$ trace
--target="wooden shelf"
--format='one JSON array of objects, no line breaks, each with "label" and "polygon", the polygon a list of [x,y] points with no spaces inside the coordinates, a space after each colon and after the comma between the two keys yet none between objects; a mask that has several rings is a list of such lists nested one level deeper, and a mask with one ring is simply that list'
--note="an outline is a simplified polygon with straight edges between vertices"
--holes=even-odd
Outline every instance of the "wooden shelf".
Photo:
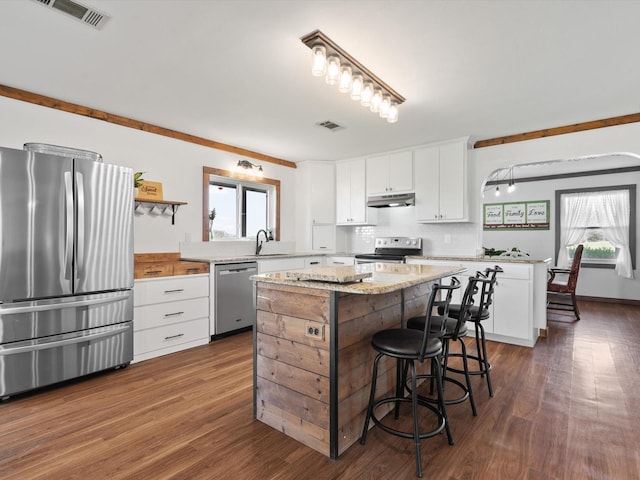
[{"label": "wooden shelf", "polygon": [[149,199],[135,198],[135,212],[140,214],[161,215],[165,215],[168,210],[170,210],[172,222],[171,222],[173,226],[175,223],[175,215],[180,205],[186,205],[188,202],[182,202],[166,200],[153,200]]}]

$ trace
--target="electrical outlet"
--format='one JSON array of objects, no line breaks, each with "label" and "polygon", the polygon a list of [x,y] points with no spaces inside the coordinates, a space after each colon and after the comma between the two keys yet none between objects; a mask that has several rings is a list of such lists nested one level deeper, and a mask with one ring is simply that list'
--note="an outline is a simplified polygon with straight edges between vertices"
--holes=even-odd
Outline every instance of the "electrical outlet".
[{"label": "electrical outlet", "polygon": [[324,340],[324,325],[316,322],[307,321],[305,324],[305,336],[319,340]]}]

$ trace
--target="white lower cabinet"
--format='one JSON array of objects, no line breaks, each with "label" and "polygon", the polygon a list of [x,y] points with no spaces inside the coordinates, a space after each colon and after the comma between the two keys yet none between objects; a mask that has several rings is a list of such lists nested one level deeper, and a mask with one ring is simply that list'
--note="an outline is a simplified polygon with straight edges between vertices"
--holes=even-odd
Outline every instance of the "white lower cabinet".
[{"label": "white lower cabinet", "polygon": [[[422,259],[408,259],[407,263],[431,265],[454,265],[464,267],[466,271],[456,276],[461,280],[461,288],[453,299],[452,303],[459,303],[469,276],[474,276],[477,272],[496,265],[500,266],[505,272],[498,274],[494,295],[490,318],[482,322],[488,339],[525,346],[533,347],[539,335],[539,328],[546,328],[546,274],[547,264],[543,262],[527,263],[491,261],[441,260]],[[470,329],[469,335],[474,335],[473,325],[469,325]]]},{"label": "white lower cabinet", "polygon": [[325,259],[326,266],[348,266],[355,265],[355,257],[349,256],[327,256]]},{"label": "white lower cabinet", "polygon": [[136,280],[134,288],[134,362],[148,359],[204,344],[209,343],[209,275],[186,275]]},{"label": "white lower cabinet", "polygon": [[321,267],[324,266],[324,258],[321,254],[316,256],[306,256],[258,260],[258,269],[260,274],[291,270],[297,270],[307,268]]}]

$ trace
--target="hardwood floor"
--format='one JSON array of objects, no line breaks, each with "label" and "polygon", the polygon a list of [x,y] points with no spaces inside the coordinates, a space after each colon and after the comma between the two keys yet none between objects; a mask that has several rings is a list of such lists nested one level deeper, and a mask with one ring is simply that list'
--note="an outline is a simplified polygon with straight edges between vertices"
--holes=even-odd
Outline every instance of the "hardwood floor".
[{"label": "hardwood floor", "polygon": [[[183,352],[139,363],[124,369],[13,398],[0,405],[0,476],[3,480],[24,479],[350,479],[415,479],[415,467],[412,441],[387,435],[374,427],[364,447],[356,443],[337,460],[331,460],[252,418],[252,336],[247,332]],[[581,301],[582,320],[574,323],[549,322],[549,338],[539,340],[534,349],[489,342],[495,396],[489,399],[484,379],[473,378],[479,416],[473,418],[468,404],[453,405],[448,410],[456,445],[448,446],[445,435],[422,441],[424,478],[443,479],[566,479],[623,480],[640,478],[640,403],[640,307]]]}]

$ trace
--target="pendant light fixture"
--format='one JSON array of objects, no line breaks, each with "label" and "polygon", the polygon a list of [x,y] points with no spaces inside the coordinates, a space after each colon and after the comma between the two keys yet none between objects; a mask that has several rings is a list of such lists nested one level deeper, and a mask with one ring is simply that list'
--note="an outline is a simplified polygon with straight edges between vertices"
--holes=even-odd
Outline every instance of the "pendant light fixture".
[{"label": "pendant light fixture", "polygon": [[350,93],[350,98],[369,108],[371,112],[378,113],[381,118],[386,119],[388,123],[396,123],[398,119],[398,106],[404,102],[404,98],[320,31],[317,30],[301,38],[302,42],[312,50],[312,75],[319,77],[325,76],[326,83],[330,85],[337,85],[340,92],[345,93]]}]

